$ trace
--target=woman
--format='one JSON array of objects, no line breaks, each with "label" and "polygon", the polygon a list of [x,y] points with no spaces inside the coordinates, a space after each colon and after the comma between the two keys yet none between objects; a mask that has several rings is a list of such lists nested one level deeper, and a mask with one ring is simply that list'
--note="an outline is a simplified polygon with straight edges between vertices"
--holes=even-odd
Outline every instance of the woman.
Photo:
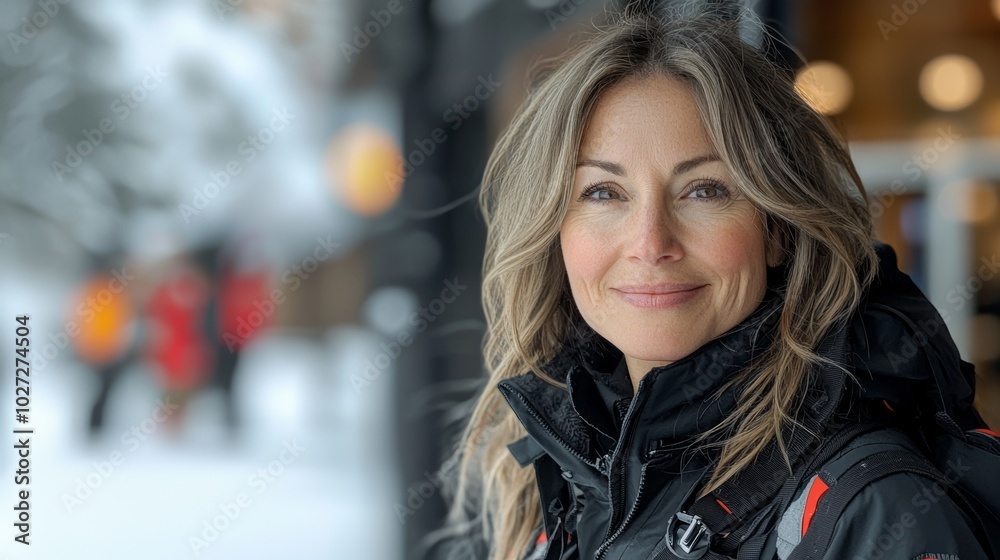
[{"label": "woman", "polygon": [[[790,77],[741,40],[736,22],[707,11],[681,20],[628,14],[577,48],[536,86],[495,148],[485,171],[481,204],[489,227],[482,292],[489,327],[484,351],[491,379],[478,400],[456,457],[458,483],[452,522],[473,510],[492,560],[531,558],[641,559],[654,558],[986,558],[971,522],[947,494],[920,512],[909,502],[933,481],[912,472],[892,474],[864,488],[840,516],[816,523],[834,528],[822,554],[804,551],[816,504],[831,480],[813,474],[851,467],[851,454],[866,445],[896,453],[917,450],[916,442],[888,425],[905,413],[928,376],[919,355],[888,364],[871,338],[898,345],[906,330],[876,299],[906,293],[908,318],[941,319],[908,279],[896,270],[890,249],[876,254],[866,195],[847,152],[828,123],[796,95]],[[834,429],[873,423],[883,426],[833,450]],[[954,348],[943,326],[922,347]]]}]

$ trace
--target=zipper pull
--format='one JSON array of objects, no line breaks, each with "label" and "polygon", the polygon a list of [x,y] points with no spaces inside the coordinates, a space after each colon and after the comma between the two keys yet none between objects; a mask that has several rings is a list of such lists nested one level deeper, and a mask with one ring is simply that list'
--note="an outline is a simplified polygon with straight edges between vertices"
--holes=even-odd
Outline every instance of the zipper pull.
[{"label": "zipper pull", "polygon": [[658,456],[661,452],[663,448],[661,445],[661,440],[652,440],[647,446],[645,457],[646,461],[648,462],[652,460]]},{"label": "zipper pull", "polygon": [[610,474],[610,465],[611,463],[610,454],[605,454],[605,455],[598,457],[596,463],[596,467],[604,476],[608,477]]},{"label": "zipper pull", "polygon": [[645,462],[650,463],[656,460],[665,460],[670,458],[675,453],[670,450],[670,444],[664,439],[658,439],[650,442],[646,449],[645,456]]}]

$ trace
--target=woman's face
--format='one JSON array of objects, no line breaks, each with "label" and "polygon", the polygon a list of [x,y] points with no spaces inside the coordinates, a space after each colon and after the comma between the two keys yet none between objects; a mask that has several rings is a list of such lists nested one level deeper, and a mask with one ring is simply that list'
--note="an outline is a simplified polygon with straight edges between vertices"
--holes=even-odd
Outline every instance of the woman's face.
[{"label": "woman's face", "polygon": [[719,160],[703,126],[694,99],[687,86],[673,78],[659,77],[625,80],[607,91],[599,100],[584,131],[568,212],[561,226],[560,243],[573,297],[586,323],[624,353],[634,385],[650,368],[677,361],[745,319],[761,302],[766,286],[766,246],[761,216],[737,188],[725,165]]}]

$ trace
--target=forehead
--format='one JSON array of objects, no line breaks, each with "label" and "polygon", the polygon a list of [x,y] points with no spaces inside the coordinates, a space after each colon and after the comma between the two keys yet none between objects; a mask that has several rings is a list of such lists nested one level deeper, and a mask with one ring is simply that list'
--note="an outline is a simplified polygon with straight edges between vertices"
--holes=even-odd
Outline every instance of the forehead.
[{"label": "forehead", "polygon": [[580,158],[608,158],[631,159],[644,156],[677,161],[696,155],[714,151],[704,126],[694,97],[688,85],[676,78],[660,75],[625,79],[605,91],[597,101],[585,127],[580,150]]}]

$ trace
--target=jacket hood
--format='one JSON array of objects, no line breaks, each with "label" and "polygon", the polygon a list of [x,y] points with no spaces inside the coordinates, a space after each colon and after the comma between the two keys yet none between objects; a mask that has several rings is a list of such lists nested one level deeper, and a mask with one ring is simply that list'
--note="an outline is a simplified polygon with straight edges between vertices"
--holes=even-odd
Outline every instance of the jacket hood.
[{"label": "jacket hood", "polygon": [[887,244],[875,243],[879,264],[877,277],[863,299],[850,325],[849,339],[852,350],[851,361],[861,397],[882,400],[895,411],[909,415],[922,415],[934,410],[943,410],[960,423],[982,423],[972,407],[975,389],[975,378],[972,365],[964,362],[942,316],[909,277],[898,269],[895,252]]}]

